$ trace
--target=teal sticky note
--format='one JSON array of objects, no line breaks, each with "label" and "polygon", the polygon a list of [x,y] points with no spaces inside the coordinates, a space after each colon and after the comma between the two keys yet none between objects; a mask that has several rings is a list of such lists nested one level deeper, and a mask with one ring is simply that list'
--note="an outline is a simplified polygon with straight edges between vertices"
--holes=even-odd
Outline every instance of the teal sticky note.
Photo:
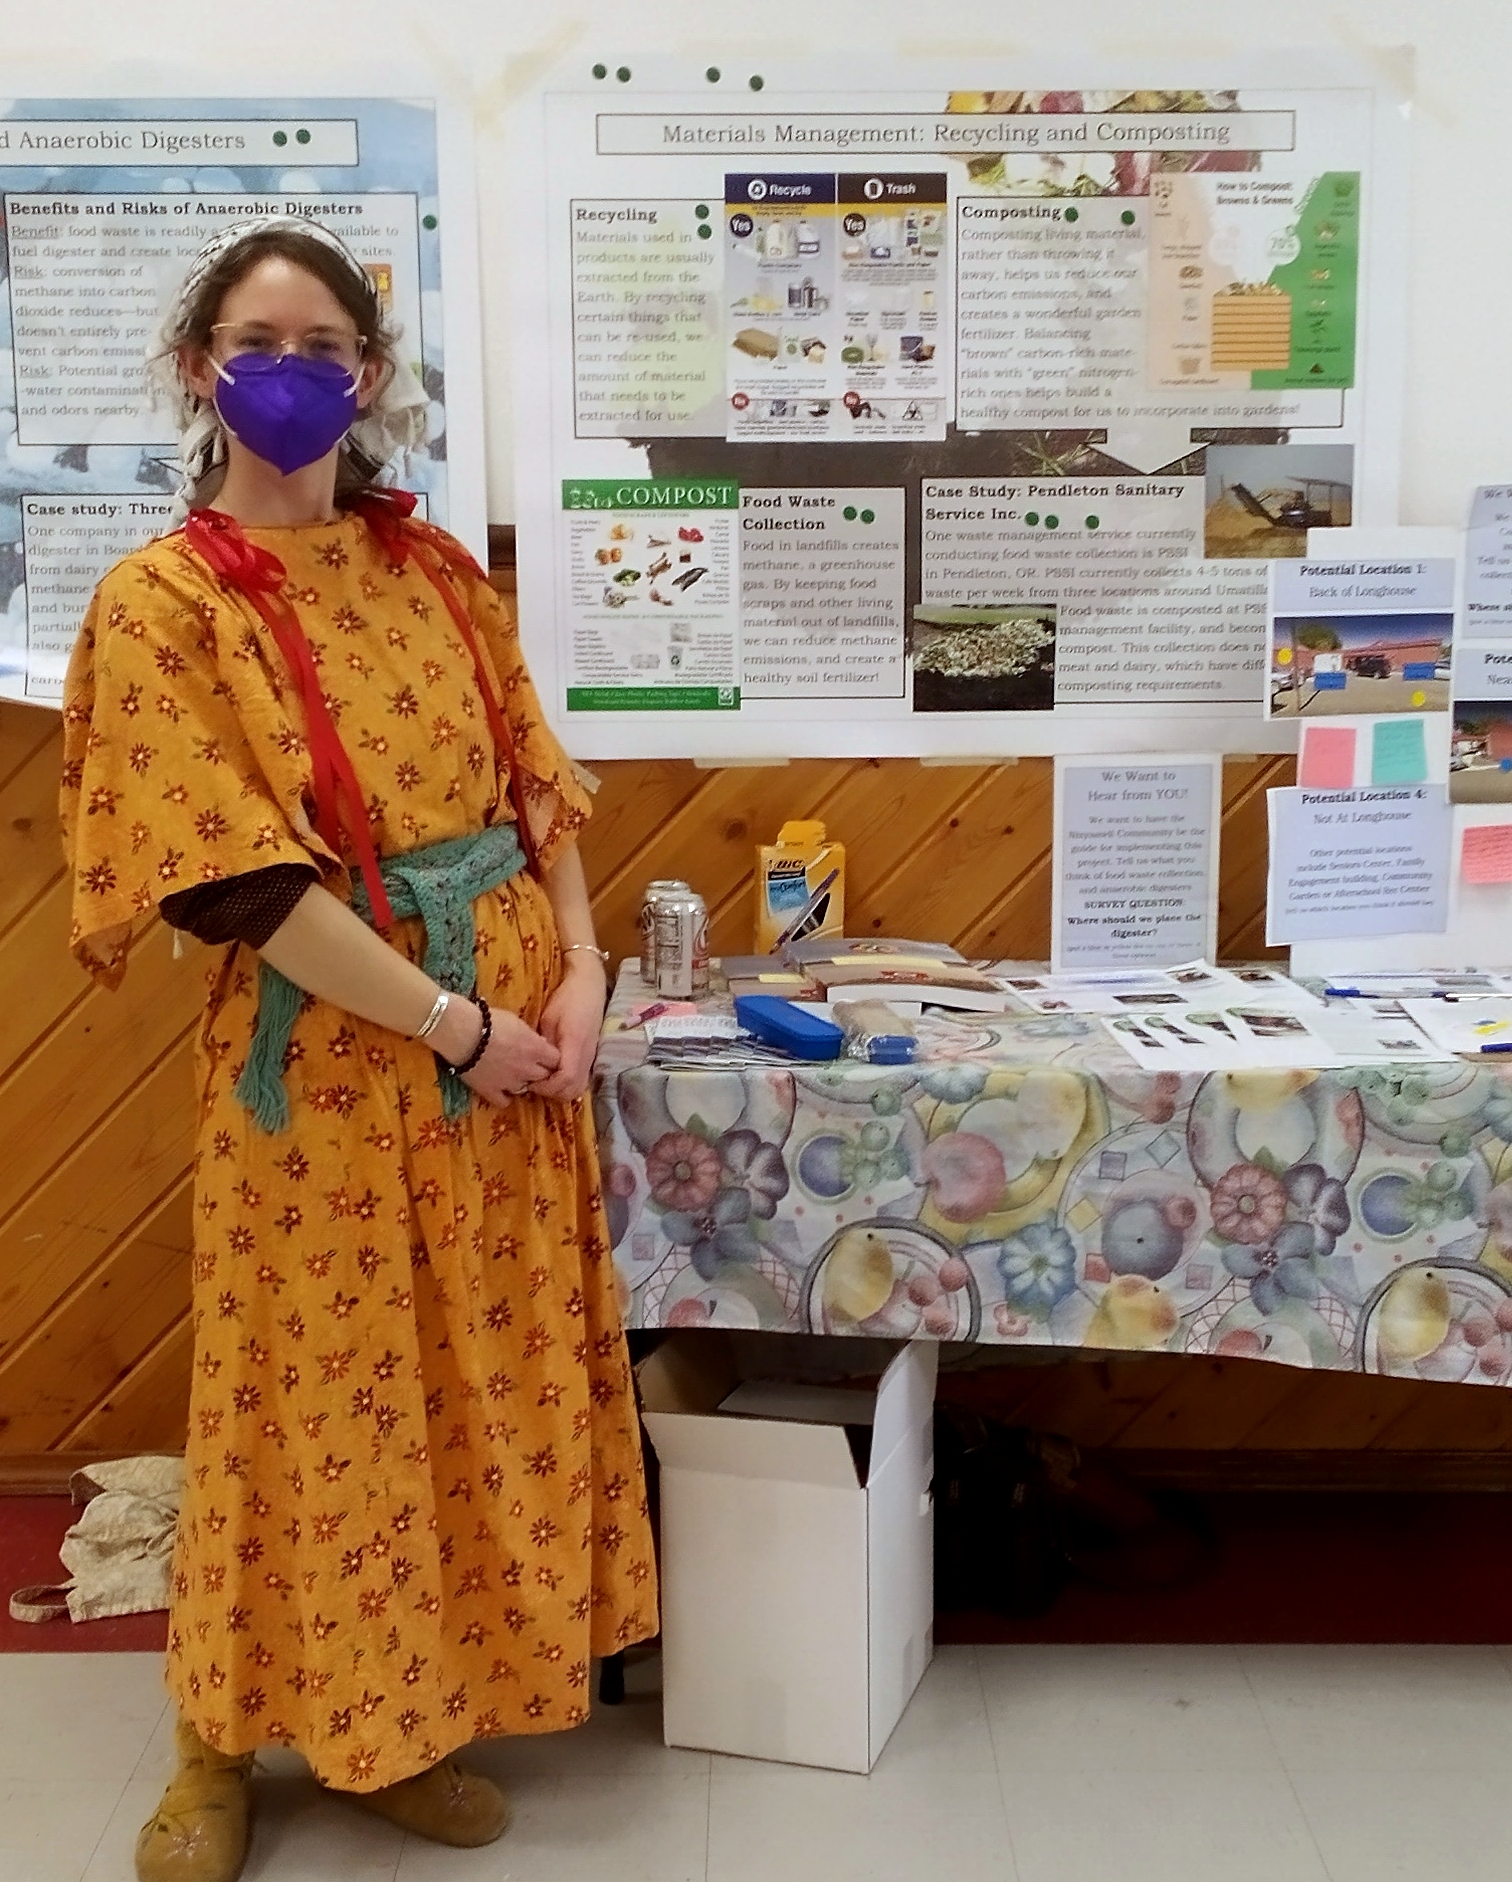
[{"label": "teal sticky note", "polygon": [[1426,782],[1428,768],[1422,719],[1386,717],[1377,721],[1373,729],[1371,779],[1372,785],[1411,785]]}]

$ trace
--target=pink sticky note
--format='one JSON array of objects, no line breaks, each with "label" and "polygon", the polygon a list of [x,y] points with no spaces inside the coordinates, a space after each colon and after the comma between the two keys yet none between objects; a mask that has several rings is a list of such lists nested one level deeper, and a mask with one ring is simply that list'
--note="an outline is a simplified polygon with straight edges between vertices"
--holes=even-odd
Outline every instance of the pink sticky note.
[{"label": "pink sticky note", "polygon": [[1304,725],[1297,782],[1300,786],[1318,789],[1350,789],[1354,782],[1356,731],[1354,727],[1331,727],[1315,724]]},{"label": "pink sticky note", "polygon": [[1500,884],[1512,882],[1512,822],[1468,827],[1463,831],[1461,855],[1461,876],[1466,882],[1474,884]]}]

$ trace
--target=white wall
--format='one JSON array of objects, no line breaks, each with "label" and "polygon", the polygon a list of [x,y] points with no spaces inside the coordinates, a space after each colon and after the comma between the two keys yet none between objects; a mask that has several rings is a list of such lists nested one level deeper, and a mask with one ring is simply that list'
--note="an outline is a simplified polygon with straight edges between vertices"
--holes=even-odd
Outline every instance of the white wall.
[{"label": "white wall", "polygon": [[[1412,191],[1401,212],[1411,225],[1411,270],[1402,284],[1409,332],[1403,451],[1403,522],[1460,522],[1472,484],[1512,478],[1512,5],[1503,0],[1085,0],[762,0],[747,9],[725,0],[375,0],[257,0],[250,7],[198,0],[3,0],[6,89],[60,94],[59,62],[123,92],[148,68],[159,90],[165,68],[264,76],[272,94],[315,93],[346,56],[389,55],[410,74],[412,95],[448,87],[471,99],[476,113],[492,519],[513,516],[508,353],[512,219],[505,156],[509,105],[545,62],[566,51],[617,65],[664,48],[731,67],[806,54],[832,60],[837,92],[844,92],[847,61],[863,53],[959,56],[978,85],[986,68],[1011,85],[1013,57],[1033,49],[1148,57],[1151,84],[1165,84],[1183,56],[1319,45],[1367,53],[1410,108],[1414,129]],[[761,33],[730,34],[732,16]]]}]

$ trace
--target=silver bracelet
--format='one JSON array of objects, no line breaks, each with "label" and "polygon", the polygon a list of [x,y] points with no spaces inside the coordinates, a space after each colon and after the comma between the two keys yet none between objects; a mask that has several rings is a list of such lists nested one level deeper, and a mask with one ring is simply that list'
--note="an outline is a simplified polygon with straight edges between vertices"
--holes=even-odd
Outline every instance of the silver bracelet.
[{"label": "silver bracelet", "polygon": [[436,1028],[447,1009],[451,995],[444,990],[438,993],[437,999],[423,1023],[412,1036],[417,1041],[426,1039]]},{"label": "silver bracelet", "polygon": [[562,950],[564,955],[575,951],[584,951],[596,954],[607,969],[610,961],[609,953],[593,944],[581,943],[566,945]]}]

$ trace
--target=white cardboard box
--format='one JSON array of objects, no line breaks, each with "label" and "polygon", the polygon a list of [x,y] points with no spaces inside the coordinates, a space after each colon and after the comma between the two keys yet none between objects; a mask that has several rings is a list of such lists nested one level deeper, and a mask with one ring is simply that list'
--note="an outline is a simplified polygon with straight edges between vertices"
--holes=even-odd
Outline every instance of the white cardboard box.
[{"label": "white cardboard box", "polygon": [[[929,1342],[903,1343],[892,1355],[875,1393],[838,1392],[827,1407],[824,1388],[742,1384],[741,1345],[713,1329],[672,1335],[638,1368],[644,1421],[661,1465],[662,1619],[665,1742],[677,1746],[864,1773],[873,1767],[932,1656],[932,1417],[937,1348]],[[870,1442],[854,1446],[846,1425],[870,1424]],[[739,1387],[733,1408],[719,1409]]]}]

